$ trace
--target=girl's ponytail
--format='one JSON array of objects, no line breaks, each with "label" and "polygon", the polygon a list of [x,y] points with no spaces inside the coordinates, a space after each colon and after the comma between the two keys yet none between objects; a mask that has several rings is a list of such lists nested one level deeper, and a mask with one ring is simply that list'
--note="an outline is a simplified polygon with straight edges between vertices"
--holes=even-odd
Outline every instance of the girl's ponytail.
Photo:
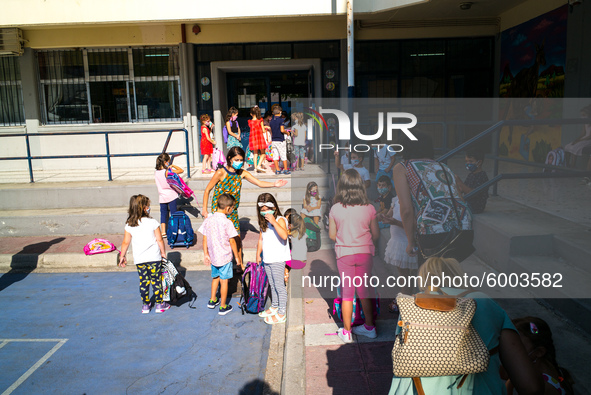
[{"label": "girl's ponytail", "polygon": [[166,163],[170,160],[170,156],[166,153],[162,153],[157,157],[156,164],[156,170],[162,170],[167,168]]}]

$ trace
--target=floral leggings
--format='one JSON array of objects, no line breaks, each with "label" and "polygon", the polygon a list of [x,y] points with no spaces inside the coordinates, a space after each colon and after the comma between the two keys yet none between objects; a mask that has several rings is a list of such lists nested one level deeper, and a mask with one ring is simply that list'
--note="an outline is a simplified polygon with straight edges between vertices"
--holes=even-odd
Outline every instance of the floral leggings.
[{"label": "floral leggings", "polygon": [[150,304],[150,297],[149,290],[151,284],[155,299],[155,303],[159,304],[162,303],[163,296],[161,274],[161,262],[149,262],[136,265],[140,282],[139,288],[141,297],[144,304]]}]

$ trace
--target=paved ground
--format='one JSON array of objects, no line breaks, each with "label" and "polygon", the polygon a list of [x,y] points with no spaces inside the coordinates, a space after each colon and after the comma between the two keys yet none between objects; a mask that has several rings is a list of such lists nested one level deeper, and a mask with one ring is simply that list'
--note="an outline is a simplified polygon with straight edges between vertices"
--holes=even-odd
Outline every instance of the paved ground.
[{"label": "paved ground", "polygon": [[[23,278],[13,274],[4,274],[0,279],[0,304],[3,308],[0,334],[0,392],[18,394],[155,394],[211,394],[262,393],[271,329],[256,316],[243,315],[237,309],[223,317],[205,306],[209,293],[209,272],[187,272],[187,279],[199,295],[194,310],[185,304],[160,314],[141,315],[137,273],[132,272],[106,273],[30,274]],[[32,373],[15,388],[21,378],[28,372]]]}]

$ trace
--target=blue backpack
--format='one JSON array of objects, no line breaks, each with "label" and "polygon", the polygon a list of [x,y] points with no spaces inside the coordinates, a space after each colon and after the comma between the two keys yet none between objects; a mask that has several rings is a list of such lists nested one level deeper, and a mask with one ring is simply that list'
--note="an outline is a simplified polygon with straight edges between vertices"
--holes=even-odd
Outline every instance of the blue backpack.
[{"label": "blue backpack", "polygon": [[246,266],[242,278],[242,294],[239,303],[243,316],[245,312],[255,314],[264,311],[266,302],[269,285],[268,279],[264,268],[264,264],[259,265],[255,262],[249,262]]},{"label": "blue backpack", "polygon": [[189,246],[193,245],[195,240],[195,235],[189,218],[183,211],[178,211],[170,215],[167,227],[167,238],[170,248],[179,247],[179,246],[189,248]]}]

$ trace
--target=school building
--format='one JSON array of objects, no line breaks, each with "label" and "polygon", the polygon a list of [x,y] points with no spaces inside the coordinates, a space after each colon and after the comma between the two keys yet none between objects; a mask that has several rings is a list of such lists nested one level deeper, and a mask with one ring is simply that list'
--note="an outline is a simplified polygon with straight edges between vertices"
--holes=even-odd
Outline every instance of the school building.
[{"label": "school building", "polygon": [[[151,0],[57,1],[5,0],[0,17],[0,157],[26,156],[26,138],[2,136],[27,132],[32,156],[105,154],[105,136],[89,132],[187,129],[191,164],[199,163],[199,115],[206,113],[215,117],[217,135],[221,137],[222,118],[230,106],[239,107],[241,119],[255,103],[267,111],[276,102],[288,109],[293,99],[307,100],[309,106],[318,106],[324,98],[348,97],[348,70],[354,72],[354,96],[374,98],[492,98],[503,96],[520,70],[537,71],[538,90],[544,97],[585,98],[591,96],[591,37],[590,30],[591,0],[303,0],[299,2],[173,0],[166,2]],[[108,143],[111,154],[160,152],[167,133],[111,134]],[[93,169],[106,167],[104,158],[40,159],[31,162],[36,169]],[[114,157],[112,166],[128,168],[153,166],[154,157]],[[0,170],[27,170],[27,160],[0,160]],[[168,151],[184,151],[185,142],[181,134],[175,134]],[[354,38],[354,63],[348,64],[347,32]],[[347,4],[353,4],[353,29],[347,29]],[[33,137],[37,133],[69,132],[73,135]]]}]

